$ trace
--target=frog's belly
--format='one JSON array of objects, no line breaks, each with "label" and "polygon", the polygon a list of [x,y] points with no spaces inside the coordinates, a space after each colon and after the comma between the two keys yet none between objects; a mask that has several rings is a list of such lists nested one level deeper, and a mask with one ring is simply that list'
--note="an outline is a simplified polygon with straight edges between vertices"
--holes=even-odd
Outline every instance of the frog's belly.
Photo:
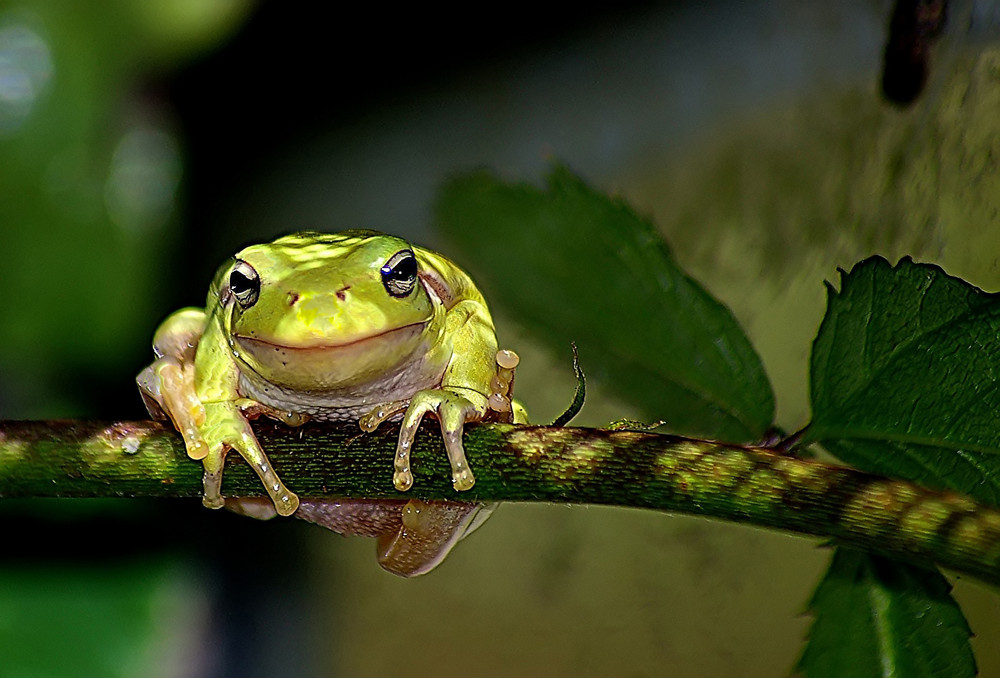
[{"label": "frog's belly", "polygon": [[307,414],[313,419],[321,421],[343,421],[356,420],[368,413],[378,405],[389,402],[408,399],[419,390],[440,387],[444,369],[430,370],[424,363],[415,363],[387,374],[369,383],[341,389],[316,391],[292,389],[270,382],[251,372],[240,372],[239,390],[241,395],[277,409],[290,412]]}]

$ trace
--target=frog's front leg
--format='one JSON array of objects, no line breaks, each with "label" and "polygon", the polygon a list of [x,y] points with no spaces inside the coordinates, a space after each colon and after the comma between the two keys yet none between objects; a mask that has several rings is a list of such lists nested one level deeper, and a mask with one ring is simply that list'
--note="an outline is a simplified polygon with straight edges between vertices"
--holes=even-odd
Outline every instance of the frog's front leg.
[{"label": "frog's front leg", "polygon": [[527,423],[527,418],[523,406],[512,400],[514,371],[520,360],[512,350],[496,351],[496,371],[489,383],[491,392],[488,397],[470,387],[457,385],[417,392],[410,401],[396,401],[380,405],[360,419],[360,427],[367,432],[373,431],[381,422],[399,412],[405,410],[394,460],[394,486],[402,492],[412,487],[413,479],[410,464],[411,447],[419,425],[425,414],[433,412],[439,419],[446,450],[452,467],[453,485],[457,491],[469,490],[476,482],[466,459],[462,442],[465,421],[482,420],[488,414],[497,420],[506,422]]},{"label": "frog's front leg", "polygon": [[278,477],[250,427],[249,423],[243,415],[237,402],[225,401],[204,403],[205,419],[201,432],[208,445],[208,452],[203,461],[204,469],[203,485],[204,491],[203,504],[210,508],[221,508],[226,504],[221,492],[222,475],[226,453],[231,449],[236,450],[256,472],[273,503],[278,514],[284,516],[292,515],[299,506],[299,498],[286,487]]},{"label": "frog's front leg", "polygon": [[452,480],[454,488],[461,492],[472,488],[476,480],[467,463],[462,440],[465,422],[481,419],[486,410],[486,396],[469,389],[461,389],[468,397],[450,390],[431,389],[417,392],[412,398],[403,418],[395,457],[393,483],[398,490],[406,491],[413,485],[413,479],[410,467],[410,453],[417,430],[425,414],[434,412],[439,421],[446,450],[452,469]]}]

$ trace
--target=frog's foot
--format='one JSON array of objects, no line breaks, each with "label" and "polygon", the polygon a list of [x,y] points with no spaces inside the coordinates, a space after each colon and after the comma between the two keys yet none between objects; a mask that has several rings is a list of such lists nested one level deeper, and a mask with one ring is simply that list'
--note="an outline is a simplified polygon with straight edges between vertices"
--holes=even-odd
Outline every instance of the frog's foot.
[{"label": "frog's foot", "polygon": [[154,337],[153,346],[156,359],[138,375],[136,381],[147,408],[154,418],[171,420],[183,438],[188,455],[195,459],[202,459],[208,454],[208,446],[199,432],[205,418],[204,409],[196,394],[194,369],[195,353],[206,324],[206,314],[202,309],[187,308],[174,313],[163,322]]},{"label": "frog's foot", "polygon": [[480,419],[482,414],[470,400],[454,392],[443,390],[420,390],[413,397],[403,419],[395,458],[393,483],[397,490],[406,491],[412,486],[413,480],[410,468],[410,453],[417,429],[425,414],[433,411],[439,420],[446,450],[451,464],[453,487],[460,492],[474,487],[475,479],[466,459],[462,442],[465,421]]},{"label": "frog's foot", "polygon": [[293,514],[299,505],[298,497],[286,487],[278,477],[252,431],[247,421],[235,411],[232,403],[209,403],[206,408],[207,420],[202,432],[210,447],[208,455],[204,458],[204,493],[203,504],[210,508],[221,508],[225,502],[221,494],[222,471],[226,452],[230,449],[237,451],[255,471],[260,479],[278,514],[284,516]]}]

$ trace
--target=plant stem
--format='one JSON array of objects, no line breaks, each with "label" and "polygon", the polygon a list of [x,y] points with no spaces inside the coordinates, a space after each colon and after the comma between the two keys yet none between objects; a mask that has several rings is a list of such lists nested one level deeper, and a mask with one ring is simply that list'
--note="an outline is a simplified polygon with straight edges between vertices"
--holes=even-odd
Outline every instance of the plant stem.
[{"label": "plant stem", "polygon": [[[762,449],[649,433],[595,429],[484,424],[468,426],[464,444],[477,480],[474,489],[458,494],[450,487],[450,471],[437,429],[427,424],[420,433],[413,454],[414,489],[404,495],[392,487],[392,463],[396,433],[391,424],[362,437],[352,425],[310,424],[295,430],[263,419],[254,426],[280,477],[303,498],[404,498],[587,503],[647,508],[719,518],[808,534],[918,564],[932,563],[1000,585],[1000,511],[958,495]],[[94,497],[198,497],[201,492],[201,465],[187,458],[178,435],[157,422],[0,422],[0,497],[55,496]],[[231,453],[225,470],[224,491],[232,496],[264,496],[260,483],[247,465]]]}]

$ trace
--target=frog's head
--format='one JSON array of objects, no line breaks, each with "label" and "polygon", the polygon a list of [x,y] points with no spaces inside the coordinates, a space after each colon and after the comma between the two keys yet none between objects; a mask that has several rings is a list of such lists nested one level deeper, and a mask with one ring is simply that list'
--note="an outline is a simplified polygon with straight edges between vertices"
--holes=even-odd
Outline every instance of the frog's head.
[{"label": "frog's head", "polygon": [[419,263],[410,245],[401,239],[370,231],[352,231],[336,234],[301,233],[247,248],[236,254],[233,262],[221,270],[212,289],[224,311],[222,318],[234,356],[270,382],[301,390],[318,390],[366,383],[408,360],[421,346],[436,309],[419,276]]}]

